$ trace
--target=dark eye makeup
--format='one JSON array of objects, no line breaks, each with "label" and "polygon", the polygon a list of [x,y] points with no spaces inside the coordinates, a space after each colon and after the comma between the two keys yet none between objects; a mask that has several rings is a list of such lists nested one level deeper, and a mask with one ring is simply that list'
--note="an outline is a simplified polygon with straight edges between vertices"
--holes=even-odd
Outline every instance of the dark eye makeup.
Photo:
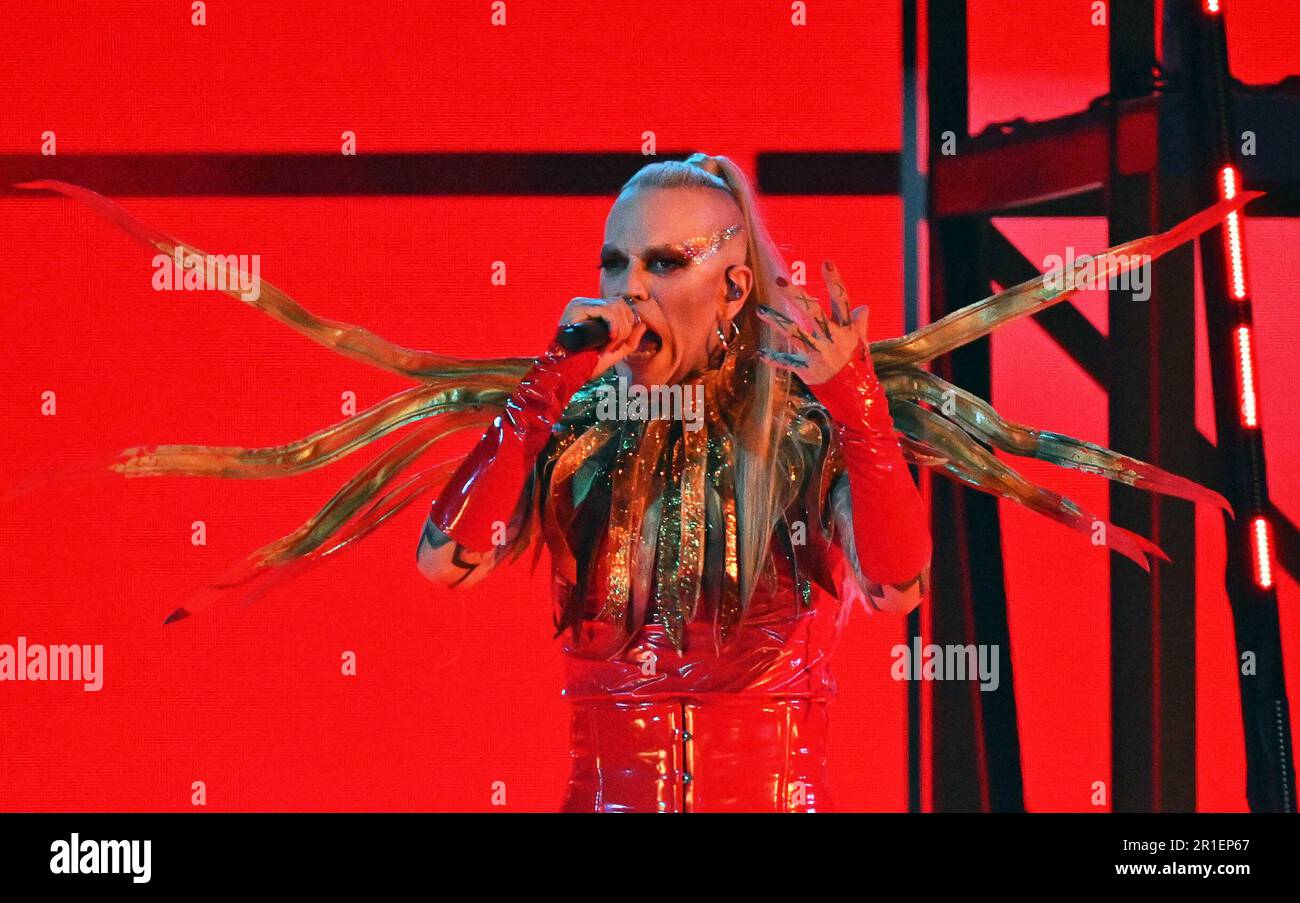
[{"label": "dark eye makeup", "polygon": [[[656,272],[663,273],[670,272],[686,265],[687,261],[683,256],[671,253],[655,253],[648,258],[647,267]],[[620,268],[626,264],[627,258],[621,254],[613,254],[604,256],[597,265],[597,269],[612,270]]]}]

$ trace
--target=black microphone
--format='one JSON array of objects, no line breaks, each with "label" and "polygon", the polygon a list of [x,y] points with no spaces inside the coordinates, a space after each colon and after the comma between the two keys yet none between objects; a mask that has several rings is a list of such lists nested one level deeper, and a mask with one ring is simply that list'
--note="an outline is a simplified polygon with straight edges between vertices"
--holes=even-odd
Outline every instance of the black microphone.
[{"label": "black microphone", "polygon": [[572,352],[588,349],[602,349],[610,340],[610,329],[608,323],[602,319],[597,318],[580,321],[562,328],[557,332],[556,341],[564,350]]}]

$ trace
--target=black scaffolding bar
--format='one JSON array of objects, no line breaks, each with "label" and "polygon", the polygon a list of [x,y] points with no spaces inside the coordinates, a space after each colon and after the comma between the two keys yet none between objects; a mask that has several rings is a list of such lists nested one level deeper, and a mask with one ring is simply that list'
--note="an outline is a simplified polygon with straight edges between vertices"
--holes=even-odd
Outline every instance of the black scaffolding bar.
[{"label": "black scaffolding bar", "polygon": [[[932,319],[984,295],[990,278],[1005,286],[1037,270],[987,223],[993,215],[1106,215],[1111,243],[1162,230],[1213,201],[1217,168],[1232,159],[1225,139],[1235,105],[1253,122],[1300,122],[1300,95],[1294,78],[1266,91],[1234,84],[1229,80],[1222,21],[1194,0],[1169,0],[1164,35],[1182,39],[1189,52],[1186,85],[1156,80],[1154,0],[1118,0],[1110,4],[1110,92],[1079,113],[1043,122],[998,123],[974,138],[967,135],[966,4],[961,0],[934,0],[928,13]],[[1228,523],[1228,582],[1240,653],[1253,652],[1258,671],[1241,679],[1251,809],[1294,811],[1294,783],[1275,594],[1253,585],[1247,514],[1272,517],[1281,566],[1294,573],[1299,554],[1294,525],[1279,516],[1267,499],[1260,431],[1243,431],[1236,415],[1232,330],[1250,310],[1226,299],[1221,238],[1216,230],[1201,241],[1220,447],[1211,446],[1194,428],[1193,249],[1181,248],[1153,264],[1151,301],[1139,303],[1128,291],[1111,291],[1107,338],[1067,302],[1037,318],[1048,333],[1109,395],[1110,446],[1223,490],[1240,514]],[[1112,808],[1117,811],[1176,811],[1196,808],[1194,509],[1183,501],[1111,485],[1111,521],[1154,538],[1173,559],[1147,574],[1126,559],[1114,558],[1111,572],[1112,708]],[[934,495],[937,549],[957,562],[937,569],[933,607],[936,642],[987,642],[1006,623],[1000,571],[987,566],[989,531],[997,529],[996,515],[970,507],[969,492],[937,483]],[[960,693],[936,689],[933,762],[936,809],[994,808],[1019,797],[1021,783],[990,757],[1019,746],[1014,723],[1005,721],[1007,704],[972,694],[964,711]],[[1297,149],[1277,140],[1263,154],[1240,161],[1247,187],[1268,189],[1266,212],[1294,214],[1299,206]],[[987,392],[987,346],[936,363],[936,370],[974,392]],[[957,153],[943,154],[944,132],[955,135]]]}]

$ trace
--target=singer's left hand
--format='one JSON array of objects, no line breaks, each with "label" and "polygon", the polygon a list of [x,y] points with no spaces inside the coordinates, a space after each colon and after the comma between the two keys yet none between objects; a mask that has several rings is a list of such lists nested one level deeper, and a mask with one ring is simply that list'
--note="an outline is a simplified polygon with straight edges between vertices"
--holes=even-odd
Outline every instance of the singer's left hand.
[{"label": "singer's left hand", "polygon": [[830,300],[829,313],[820,301],[790,283],[778,285],[786,300],[784,312],[760,305],[757,312],[760,319],[789,340],[789,349],[763,348],[757,353],[772,366],[794,372],[809,386],[829,381],[856,354],[865,352],[867,344],[868,309],[865,305],[852,310],[847,291],[833,263],[827,259],[822,265],[822,275]]}]

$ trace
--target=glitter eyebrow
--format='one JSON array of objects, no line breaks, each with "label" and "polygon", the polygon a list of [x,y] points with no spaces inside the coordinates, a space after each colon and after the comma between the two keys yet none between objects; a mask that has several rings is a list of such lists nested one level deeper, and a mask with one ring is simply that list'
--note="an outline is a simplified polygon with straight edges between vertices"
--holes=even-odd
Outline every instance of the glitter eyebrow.
[{"label": "glitter eyebrow", "polygon": [[695,264],[700,264],[716,254],[723,244],[741,230],[741,224],[735,224],[707,235],[698,236],[688,239],[673,248]]},{"label": "glitter eyebrow", "polygon": [[[685,258],[692,264],[701,264],[717,253],[722,244],[739,233],[742,228],[741,224],[734,224],[725,228],[706,234],[693,237],[677,244],[646,247],[640,256],[646,258],[658,254],[668,253],[677,254]],[[606,245],[601,250],[602,257],[615,255],[626,256],[616,246]]]}]

